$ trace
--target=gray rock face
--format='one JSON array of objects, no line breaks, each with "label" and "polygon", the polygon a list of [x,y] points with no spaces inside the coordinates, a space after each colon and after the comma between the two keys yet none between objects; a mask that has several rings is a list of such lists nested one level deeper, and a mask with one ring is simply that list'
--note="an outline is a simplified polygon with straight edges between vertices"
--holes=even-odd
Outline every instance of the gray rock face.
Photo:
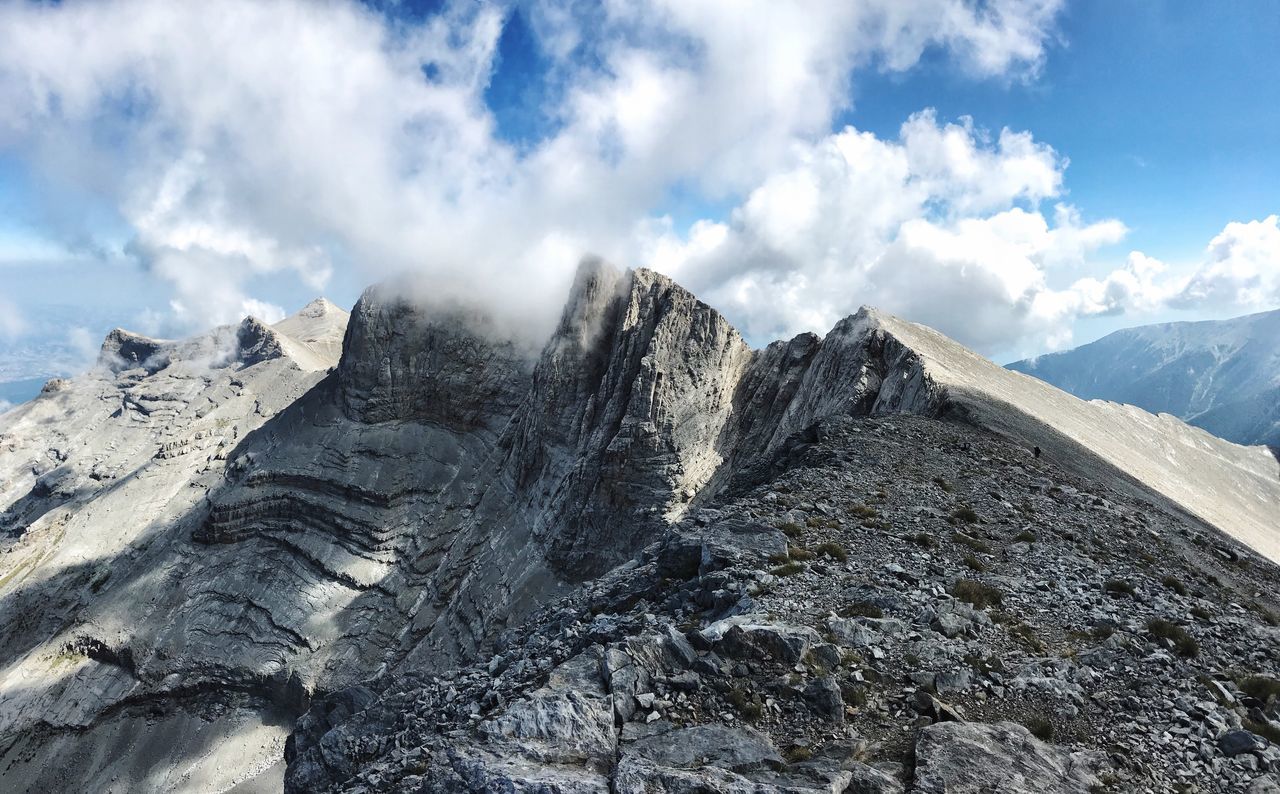
[{"label": "gray rock face", "polygon": [[[802,447],[780,451],[792,463],[776,477],[739,494],[720,497],[678,522],[631,560],[555,599],[502,632],[492,651],[449,671],[404,667],[378,681],[378,699],[337,727],[294,735],[299,754],[288,770],[289,790],[365,792],[539,787],[639,791],[904,791],[922,734],[935,723],[967,721],[983,732],[988,724],[1024,720],[1053,742],[1034,740],[1022,728],[1001,754],[982,765],[1009,792],[1036,778],[1018,764],[1029,758],[1050,789],[1080,784],[1079,769],[1053,766],[1066,757],[1093,762],[1104,749],[1113,760],[1097,781],[1115,790],[1166,791],[1183,782],[1213,792],[1241,791],[1280,761],[1273,747],[1229,757],[1218,745],[1234,720],[1262,720],[1238,687],[1264,692],[1279,671],[1265,614],[1222,609],[1219,591],[1179,594],[1165,579],[1189,582],[1214,567],[1215,549],[1184,542],[1204,528],[1192,520],[1032,458],[1024,448],[955,422],[890,415],[824,420]],[[1200,644],[1199,656],[1172,656],[1148,625],[1191,608],[1210,617],[1184,625]],[[744,737],[764,736],[777,757],[755,764],[706,748],[700,737],[716,734],[722,747],[741,747]],[[1248,560],[1246,588],[1273,593],[1280,572],[1235,546]],[[1001,607],[978,608],[959,599],[977,581],[999,591]],[[969,505],[980,518],[960,533],[947,518],[955,504]],[[953,638],[932,625],[943,614],[964,616],[970,626]],[[836,648],[842,622],[857,626],[867,643]],[[1110,579],[1132,583],[1136,598],[1108,596],[1103,586]],[[1221,670],[1251,669],[1266,680],[1239,685]],[[1011,550],[1023,531],[1038,537],[1028,550]],[[311,713],[328,714],[328,697],[321,696]],[[981,556],[981,572],[961,561],[968,555]],[[835,546],[847,559],[816,552]]]},{"label": "gray rock face", "polygon": [[1010,368],[1042,379],[1084,399],[1099,399],[1132,404],[1154,413],[1169,413],[1236,443],[1280,446],[1280,329],[1280,310],[1220,321],[1184,322],[1146,326],[1118,331],[1086,346],[1009,364]]},{"label": "gray rock face", "polygon": [[534,532],[551,535],[555,528],[573,527],[550,536],[550,555],[559,569],[575,577],[594,575],[647,543],[666,522],[679,518],[724,462],[719,442],[733,414],[735,389],[753,353],[722,316],[667,279],[649,271],[624,274],[599,264],[581,268],[559,326],[544,350],[534,376],[531,398],[515,429],[511,466],[515,483],[533,506],[541,506]]},{"label": "gray rock face", "polygon": [[391,287],[368,289],[354,307],[338,371],[341,404],[350,419],[369,424],[393,421],[431,423],[462,433],[482,427],[493,433],[502,429],[525,395],[530,368],[509,341],[495,339],[493,327],[481,313],[455,308],[426,315]]},{"label": "gray rock face", "polygon": [[1103,762],[1102,753],[1072,753],[1036,740],[1025,727],[1013,723],[979,724],[952,722],[941,722],[923,729],[916,745],[916,782],[913,790],[919,794],[977,794],[990,791],[1039,792],[1046,794],[1088,794],[1099,782],[1095,772]]},{"label": "gray rock face", "polygon": [[[286,663],[291,648],[306,643],[307,625],[323,608],[326,594],[297,587],[306,559],[263,546],[248,555],[240,546],[211,549],[194,541],[205,515],[207,493],[218,489],[233,451],[252,433],[315,386],[324,374],[303,352],[305,342],[251,320],[181,342],[161,342],[118,331],[107,337],[99,367],[7,415],[0,430],[0,524],[5,530],[0,630],[6,636],[0,681],[0,731],[5,735],[4,788],[11,790],[99,789],[115,778],[140,789],[198,788],[197,781],[240,782],[281,778],[280,751],[287,734],[279,715],[296,714],[307,707],[307,689]],[[314,340],[341,338],[347,315],[340,310],[293,324]],[[156,749],[124,754],[106,749],[130,745]],[[282,596],[306,591],[307,601]]]},{"label": "gray rock face", "polygon": [[120,371],[137,368],[153,372],[163,368],[167,361],[161,354],[166,345],[164,341],[152,339],[117,328],[109,333],[100,349],[98,364],[113,371]]},{"label": "gray rock face", "polygon": [[673,729],[633,741],[628,748],[628,754],[669,767],[684,768],[703,766],[714,766],[733,771],[753,771],[781,765],[783,759],[767,736],[747,727],[736,728],[713,724]]}]

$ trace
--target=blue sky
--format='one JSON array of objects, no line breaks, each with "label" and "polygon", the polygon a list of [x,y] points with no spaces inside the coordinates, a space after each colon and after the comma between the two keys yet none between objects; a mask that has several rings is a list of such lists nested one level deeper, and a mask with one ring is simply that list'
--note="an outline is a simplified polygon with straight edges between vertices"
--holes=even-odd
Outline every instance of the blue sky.
[{"label": "blue sky", "polygon": [[[754,344],[803,329],[821,330],[867,302],[937,327],[999,360],[1089,341],[1114,328],[1154,321],[1230,316],[1280,305],[1280,146],[1280,16],[1268,2],[991,2],[852,3],[835,15],[648,0],[628,10],[585,3],[232,3],[223,15],[145,0],[63,3],[43,14],[17,3],[0,12],[0,97],[10,109],[0,120],[0,290],[0,352],[58,333],[40,318],[52,306],[83,306],[93,335],[110,322],[165,334],[188,333],[249,311],[275,317],[320,293],[349,306],[368,282],[406,271],[418,273],[424,292],[477,300],[538,332],[578,258],[587,252],[668,272],[728,314]],[[86,45],[72,33],[88,19],[98,34]],[[148,25],[166,32],[166,45],[136,33]]]},{"label": "blue sky", "polygon": [[956,77],[944,59],[933,59],[909,73],[864,79],[855,92],[856,107],[843,120],[882,134],[891,134],[907,114],[928,105],[950,118],[970,114],[986,126],[1030,130],[1070,158],[1067,180],[1071,199],[1094,214],[1121,217],[1132,230],[1128,243],[1161,257],[1190,258],[1229,220],[1263,217],[1276,211],[1280,196],[1280,148],[1266,131],[1280,128],[1280,12],[1268,2],[1219,3],[1118,1],[1069,4],[1062,15],[1057,43],[1050,48],[1041,77],[1026,83],[977,82]]},{"label": "blue sky", "polygon": [[[951,119],[968,113],[985,126],[1030,130],[1070,159],[1065,179],[1070,200],[1097,217],[1119,217],[1131,230],[1123,243],[1100,251],[1095,261],[1113,266],[1134,248],[1170,262],[1194,264],[1208,241],[1233,220],[1261,219],[1280,211],[1280,150],[1273,132],[1280,129],[1280,14],[1274,4],[1259,0],[1223,4],[1120,0],[1067,4],[1040,77],[1029,82],[973,81],[955,75],[945,57],[935,56],[908,73],[864,77],[854,93],[855,106],[841,120],[889,136],[913,110],[929,105]],[[1081,344],[1110,331],[1141,322],[1217,318],[1234,314],[1230,308],[1208,307],[1202,311],[1168,310],[1144,317],[1116,316],[1082,321],[1076,335]]]}]

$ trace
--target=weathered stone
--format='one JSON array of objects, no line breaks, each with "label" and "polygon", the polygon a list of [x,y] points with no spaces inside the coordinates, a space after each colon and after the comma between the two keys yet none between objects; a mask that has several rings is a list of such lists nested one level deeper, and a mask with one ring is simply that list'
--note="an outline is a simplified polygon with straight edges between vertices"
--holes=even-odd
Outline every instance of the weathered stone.
[{"label": "weathered stone", "polygon": [[776,624],[746,624],[730,626],[716,647],[724,654],[733,657],[742,657],[776,661],[786,664],[793,664],[802,660],[810,648],[821,642],[821,638],[814,629],[804,626],[795,626]]},{"label": "weathered stone", "polygon": [[1267,740],[1246,730],[1235,730],[1223,734],[1218,740],[1218,744],[1223,753],[1229,757],[1234,757],[1246,753],[1260,752],[1268,746]]},{"label": "weathered stone", "polygon": [[751,728],[711,724],[674,729],[626,745],[624,752],[670,767],[683,768],[702,766],[713,766],[732,771],[743,772],[780,765],[783,759],[767,736]]},{"label": "weathered stone", "polygon": [[[558,326],[539,356],[481,314],[456,305],[425,307],[385,287],[363,296],[344,339],[345,313],[321,302],[272,327],[253,320],[178,343],[115,335],[95,372],[0,416],[0,621],[8,683],[0,687],[0,784],[11,790],[160,789],[183,774],[212,788],[265,788],[290,730],[289,790],[844,791],[866,770],[820,755],[820,737],[842,718],[865,752],[930,720],[959,720],[960,711],[923,691],[904,709],[903,686],[964,693],[976,716],[1026,716],[1027,703],[1050,703],[1055,724],[1086,714],[1086,744],[1125,747],[1144,763],[1127,772],[1135,789],[1167,790],[1180,781],[1224,791],[1280,761],[1272,747],[1223,759],[1215,738],[1242,714],[1202,707],[1204,661],[1273,677],[1277,635],[1257,611],[1205,577],[1202,556],[1224,547],[1259,595],[1276,591],[1274,568],[1203,520],[1268,549],[1275,460],[1121,408],[1083,404],[1012,375],[928,330],[867,309],[843,321],[824,339],[808,334],[753,352],[722,317],[661,275],[586,265]],[[785,762],[681,766],[672,749],[658,760],[627,748],[656,746],[674,731],[747,722],[803,744]],[[1185,622],[1205,650],[1198,663],[1152,650],[1145,627],[1153,616],[1185,614],[1194,597],[1166,592],[1165,573],[1206,591],[1194,600],[1213,614]],[[1001,590],[1014,624],[948,596],[967,551],[979,537],[994,546],[977,578]],[[985,766],[1023,774],[1062,749],[1034,745]],[[1134,582],[1144,598],[1098,601],[1099,588],[1111,576]],[[861,602],[895,618],[824,618]],[[978,525],[956,540],[957,506],[972,506]],[[1003,553],[1024,528],[1038,538],[1021,556]],[[1260,701],[1244,700],[1250,721],[1274,717]],[[1109,640],[1082,633],[1090,625],[1115,629]],[[144,753],[117,753],[119,747],[174,748]]]},{"label": "weathered stone", "polygon": [[987,791],[1024,791],[1048,794],[1086,794],[1099,783],[1097,772],[1104,760],[1101,753],[1071,752],[1037,740],[1023,726],[1012,723],[981,724],[975,723],[941,722],[923,729],[916,745],[916,762],[915,791],[921,794],[976,794]]},{"label": "weathered stone", "polygon": [[805,701],[816,716],[825,721],[838,724],[844,722],[844,703],[840,689],[834,678],[828,675],[816,678],[807,685],[803,695]]}]

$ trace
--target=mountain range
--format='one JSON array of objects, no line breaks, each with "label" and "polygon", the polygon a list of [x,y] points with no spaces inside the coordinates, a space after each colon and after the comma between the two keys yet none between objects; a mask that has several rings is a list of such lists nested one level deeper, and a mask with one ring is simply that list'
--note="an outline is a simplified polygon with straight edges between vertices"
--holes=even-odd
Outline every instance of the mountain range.
[{"label": "mountain range", "polygon": [[1262,444],[1280,448],[1280,310],[1220,321],[1184,322],[1150,325],[1118,331],[1085,346],[1011,363],[1008,368],[1030,374],[1079,397],[1132,404],[1151,412],[1171,414],[1221,437],[1242,444]]},{"label": "mountain range", "polygon": [[588,260],[580,267],[554,333],[535,354],[481,308],[416,304],[398,283],[370,287],[349,313],[322,299],[272,327],[251,318],[180,342],[112,330],[88,375],[47,382],[39,397],[0,416],[0,785],[11,791],[178,791],[903,792],[1160,790],[1269,791],[1280,763],[1279,583],[1280,463],[1269,453],[1127,405],[1083,401],[1034,378],[999,367],[933,330],[866,307],[831,329],[752,349],[719,313],[664,276]]}]

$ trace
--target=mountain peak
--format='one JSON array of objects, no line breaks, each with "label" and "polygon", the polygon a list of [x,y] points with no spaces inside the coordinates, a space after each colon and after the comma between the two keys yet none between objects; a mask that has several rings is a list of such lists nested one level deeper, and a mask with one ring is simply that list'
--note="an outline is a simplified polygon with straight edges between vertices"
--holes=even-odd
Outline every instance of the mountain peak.
[{"label": "mountain peak", "polygon": [[162,368],[164,364],[160,360],[160,353],[171,343],[167,340],[152,338],[117,327],[108,333],[100,349],[97,364],[113,372],[118,372],[139,367],[150,370]]},{"label": "mountain peak", "polygon": [[344,310],[324,297],[318,297],[310,302],[292,316],[298,317],[319,318],[331,314],[340,312],[345,314]]},{"label": "mountain peak", "polygon": [[1124,329],[1071,350],[1051,353],[1009,364],[1009,369],[1029,374],[1083,399],[1101,399],[1132,404],[1154,413],[1168,413],[1239,444],[1280,444],[1280,309],[1223,320],[1165,323]]},{"label": "mountain peak", "polygon": [[282,334],[292,342],[290,353],[300,366],[309,370],[323,370],[337,365],[341,353],[342,343],[350,317],[349,313],[322,297],[313,300],[293,315],[273,325],[274,330]]}]

